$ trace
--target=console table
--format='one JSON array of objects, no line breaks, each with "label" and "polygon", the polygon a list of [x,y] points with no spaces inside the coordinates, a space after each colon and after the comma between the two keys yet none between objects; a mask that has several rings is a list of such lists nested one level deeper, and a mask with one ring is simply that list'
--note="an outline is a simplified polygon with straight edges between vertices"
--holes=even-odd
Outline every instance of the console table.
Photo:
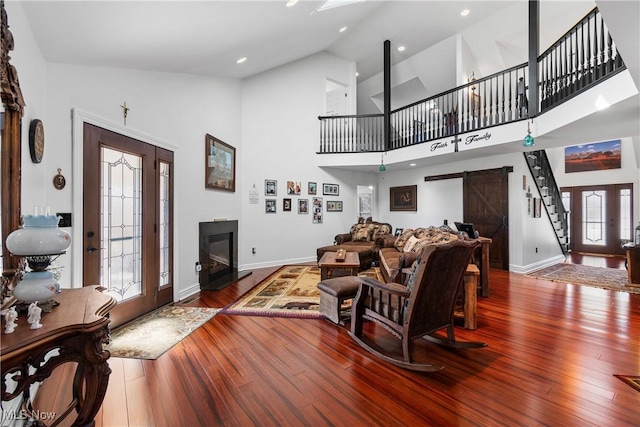
[{"label": "console table", "polygon": [[[29,328],[26,318],[22,315],[18,320],[18,325],[13,334],[2,334],[0,359],[2,378],[1,396],[3,401],[9,401],[25,392],[28,399],[28,389],[33,383],[45,380],[57,366],[69,362],[77,362],[72,391],[73,400],[62,413],[55,414],[56,421],[65,417],[75,409],[77,417],[72,426],[94,426],[94,418],[100,407],[105,395],[111,371],[107,362],[111,354],[102,347],[107,342],[109,334],[107,313],[115,306],[116,302],[113,298],[99,291],[97,285],[78,289],[65,289],[53,298],[61,304],[48,313],[43,313],[41,318],[42,328],[33,330]],[[8,388],[7,377],[16,382],[15,387]]]}]

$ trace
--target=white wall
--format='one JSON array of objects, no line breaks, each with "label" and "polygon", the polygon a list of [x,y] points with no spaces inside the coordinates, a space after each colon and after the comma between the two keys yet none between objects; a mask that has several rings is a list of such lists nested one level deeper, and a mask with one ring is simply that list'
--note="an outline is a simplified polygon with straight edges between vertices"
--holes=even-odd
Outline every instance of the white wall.
[{"label": "white wall", "polygon": [[[238,192],[240,196],[241,211],[240,250],[239,256],[242,269],[314,260],[317,247],[332,244],[336,234],[347,231],[356,219],[357,185],[368,185],[375,181],[375,177],[362,173],[333,169],[318,168],[319,124],[317,117],[324,114],[325,90],[326,79],[348,82],[351,88],[355,87],[355,71],[354,64],[328,54],[318,54],[245,80],[242,89],[242,138],[244,146],[249,147],[240,159],[239,171],[240,175]],[[313,196],[308,194],[307,185],[309,181],[318,182],[318,197],[322,197],[325,208],[327,200],[343,200],[343,213],[323,211],[323,224],[313,224],[311,214],[297,214],[298,199],[305,198],[311,203]],[[277,214],[265,214],[264,179],[277,180]],[[289,180],[302,182],[302,195],[286,196],[286,184]],[[322,195],[322,183],[331,183],[340,185],[338,197]],[[259,191],[259,204],[249,204],[249,192],[255,186]],[[292,212],[282,212],[283,198],[292,198]],[[251,248],[256,248],[256,254],[251,253]]]}]

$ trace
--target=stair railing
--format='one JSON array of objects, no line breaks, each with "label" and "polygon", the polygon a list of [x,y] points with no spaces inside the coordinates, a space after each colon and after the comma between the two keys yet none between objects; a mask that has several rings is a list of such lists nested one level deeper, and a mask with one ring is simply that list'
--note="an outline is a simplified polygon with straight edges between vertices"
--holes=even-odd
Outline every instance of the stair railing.
[{"label": "stair railing", "polygon": [[549,161],[545,150],[536,150],[523,153],[528,166],[536,188],[544,205],[547,216],[552,224],[559,244],[564,255],[569,251],[568,220],[568,213],[564,207],[561,193],[557,184]]},{"label": "stair railing", "polygon": [[[527,64],[525,63],[466,84],[395,110],[391,112],[391,139],[386,147],[384,141],[383,114],[336,116],[320,116],[320,145],[318,153],[351,153],[393,150],[485,128],[517,121],[528,117],[526,102],[521,103],[518,94],[518,83],[521,78],[528,82]],[[537,88],[541,106],[538,111],[545,112],[626,68],[600,13],[596,7],[538,58],[538,68],[539,80]]]}]

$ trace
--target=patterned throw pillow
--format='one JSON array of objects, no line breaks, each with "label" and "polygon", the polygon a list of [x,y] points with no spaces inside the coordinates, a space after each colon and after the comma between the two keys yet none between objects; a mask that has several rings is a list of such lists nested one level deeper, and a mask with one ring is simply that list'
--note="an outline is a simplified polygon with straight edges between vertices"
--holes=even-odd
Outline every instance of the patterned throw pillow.
[{"label": "patterned throw pillow", "polygon": [[410,252],[414,251],[414,248],[416,244],[421,241],[414,235],[413,234],[406,242],[403,248],[403,252]]},{"label": "patterned throw pillow", "polygon": [[388,224],[379,224],[379,225],[375,233],[374,237],[380,237],[391,233],[392,230],[390,225]]},{"label": "patterned throw pillow", "polygon": [[412,229],[405,229],[401,235],[396,239],[395,243],[395,247],[399,252],[403,252],[403,249],[406,242],[410,237],[414,235],[414,230]]},{"label": "patterned throw pillow", "polygon": [[370,239],[370,231],[366,224],[359,224],[356,228],[354,233],[352,233],[352,241],[369,241]]}]

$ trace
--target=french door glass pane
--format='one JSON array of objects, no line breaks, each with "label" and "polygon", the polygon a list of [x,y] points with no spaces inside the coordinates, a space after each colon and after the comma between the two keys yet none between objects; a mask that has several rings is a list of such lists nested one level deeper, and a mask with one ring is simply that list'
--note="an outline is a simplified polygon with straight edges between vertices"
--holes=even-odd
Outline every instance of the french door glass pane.
[{"label": "french door glass pane", "polygon": [[169,239],[170,223],[170,165],[164,162],[160,162],[159,191],[159,264],[160,268],[159,283],[159,287],[170,284],[170,243]]},{"label": "french door glass pane", "polygon": [[620,216],[619,220],[620,226],[620,232],[619,230],[621,240],[630,241],[632,240],[632,233],[631,226],[632,222],[631,217],[632,213],[631,198],[631,189],[627,188],[625,189],[621,189],[619,193]]},{"label": "french door glass pane", "polygon": [[142,199],[142,157],[126,153],[102,146],[101,153],[102,178],[101,183],[101,246],[102,250],[101,265],[101,285],[106,288],[108,293],[119,301],[123,301],[141,294],[142,290]]},{"label": "french door glass pane", "polygon": [[582,211],[583,217],[582,221],[583,233],[583,244],[592,245],[606,245],[606,191],[602,190],[596,191],[582,191]]}]

